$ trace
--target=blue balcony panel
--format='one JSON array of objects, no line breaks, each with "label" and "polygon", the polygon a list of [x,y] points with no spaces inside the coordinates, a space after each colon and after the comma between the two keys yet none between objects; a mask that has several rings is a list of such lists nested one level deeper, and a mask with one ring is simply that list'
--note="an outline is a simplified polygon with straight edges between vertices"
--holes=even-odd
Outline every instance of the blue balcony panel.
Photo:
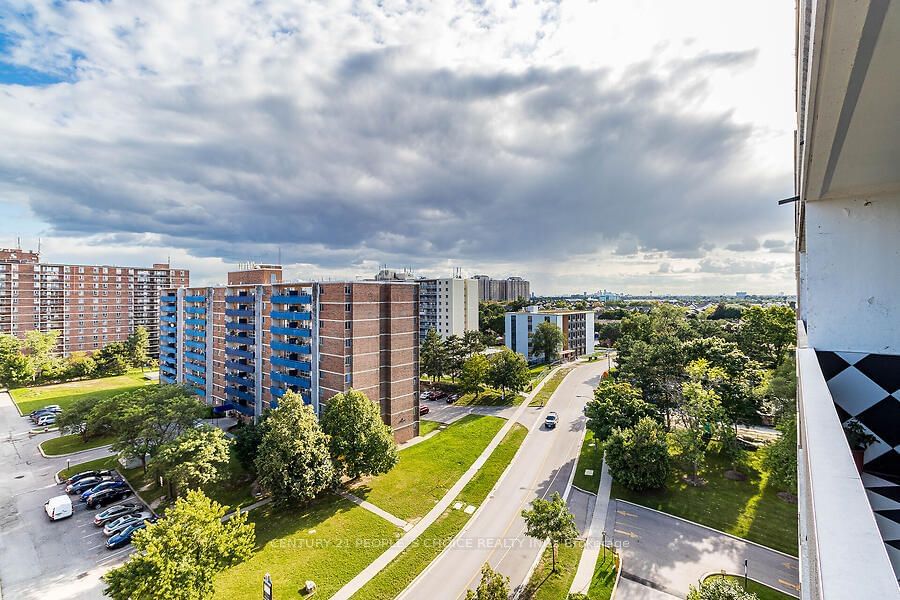
[{"label": "blue balcony panel", "polygon": [[177,359],[173,357],[166,355],[160,355],[160,360],[168,364],[177,365]]},{"label": "blue balcony panel", "polygon": [[175,333],[177,332],[177,328],[170,325],[160,325],[160,331],[168,333]]},{"label": "blue balcony panel", "polygon": [[[274,386],[273,386],[268,389],[274,398],[282,398],[288,390]],[[311,404],[311,398],[308,392],[295,390],[290,390],[299,394],[302,398],[305,404]],[[277,401],[272,400],[274,401],[270,401],[270,407],[273,408],[277,407]]]},{"label": "blue balcony panel", "polygon": [[295,337],[304,337],[308,338],[311,337],[311,330],[308,328],[277,327],[276,327],[270,327],[270,333],[277,335],[283,335]]},{"label": "blue balcony panel", "polygon": [[255,329],[255,325],[250,323],[230,322],[226,322],[225,325],[226,329],[248,331],[252,331]]},{"label": "blue balcony panel", "polygon": [[225,337],[226,342],[239,343],[237,344],[253,345],[255,344],[255,340],[254,336],[227,334]]},{"label": "blue balcony panel", "polygon": [[246,350],[241,350],[236,348],[226,347],[225,350],[225,354],[231,356],[237,356],[250,359],[254,359],[254,352]]},{"label": "blue balcony panel", "polygon": [[184,355],[187,358],[193,359],[202,363],[205,363],[207,359],[204,354],[200,354],[193,352],[185,352]]},{"label": "blue balcony panel", "polygon": [[311,304],[312,300],[311,295],[307,294],[301,294],[297,295],[273,295],[270,300],[274,304]]},{"label": "blue balcony panel", "polygon": [[172,295],[165,295],[160,297],[160,301],[163,302],[176,302],[177,300],[176,296]]},{"label": "blue balcony panel", "polygon": [[203,330],[200,330],[189,328],[184,328],[184,335],[186,336],[200,338],[205,338],[207,333]]},{"label": "blue balcony panel", "polygon": [[185,319],[185,324],[190,325],[195,325],[204,326],[206,325],[206,321],[205,319],[193,318],[188,318],[190,319]]},{"label": "blue balcony panel", "polygon": [[226,397],[234,397],[245,400],[252,403],[256,401],[253,394],[249,392],[243,392],[231,386],[226,386],[225,389]]},{"label": "blue balcony panel", "polygon": [[177,338],[173,336],[162,335],[161,334],[159,338],[160,342],[165,342],[171,344],[176,344],[177,342]]},{"label": "blue balcony panel", "polygon": [[160,352],[172,354],[177,354],[176,347],[173,345],[164,343],[160,345]]},{"label": "blue balcony panel", "polygon": [[204,397],[206,396],[206,393],[204,389],[193,387],[189,387],[190,391],[199,396]]},{"label": "blue balcony panel", "polygon": [[241,317],[255,317],[255,311],[251,309],[236,309],[226,308],[224,313],[228,316]]},{"label": "blue balcony panel", "polygon": [[184,345],[190,347],[202,349],[205,349],[206,343],[201,341],[191,340],[184,341]]},{"label": "blue balcony panel", "polygon": [[298,353],[299,354],[311,354],[311,349],[309,345],[293,344],[285,342],[273,341],[270,344],[271,349],[281,351]]},{"label": "blue balcony panel", "polygon": [[160,321],[170,323],[176,323],[177,321],[177,317],[175,316],[163,315],[164,316],[160,316]]},{"label": "blue balcony panel", "polygon": [[308,311],[271,311],[269,316],[273,319],[296,321],[307,321],[311,319],[311,313]]},{"label": "blue balcony panel", "polygon": [[233,404],[234,409],[243,414],[249,416],[254,416],[255,412],[253,407],[248,406],[238,403]]},{"label": "blue balcony panel", "polygon": [[170,373],[172,375],[176,375],[177,373],[176,369],[164,364],[160,365],[159,366],[159,370],[166,373]]},{"label": "blue balcony panel", "polygon": [[205,365],[193,362],[189,360],[185,360],[183,364],[184,368],[196,372],[200,373],[205,375],[206,369]]},{"label": "blue balcony panel", "polygon": [[252,380],[238,375],[230,374],[225,374],[225,380],[231,383],[234,383],[238,385],[242,385],[251,388],[255,388],[255,382]]},{"label": "blue balcony panel", "polygon": [[226,295],[224,300],[228,303],[249,304],[255,303],[255,295]]},{"label": "blue balcony panel", "polygon": [[183,299],[187,302],[191,302],[195,303],[199,302],[203,302],[207,301],[205,296],[193,295],[186,295]]},{"label": "blue balcony panel", "polygon": [[254,373],[254,366],[252,365],[242,363],[235,361],[225,361],[225,367],[237,370],[248,373]]},{"label": "blue balcony panel", "polygon": [[204,386],[207,384],[205,379],[189,373],[185,373],[184,376],[185,379],[198,385]]},{"label": "blue balcony panel", "polygon": [[160,382],[168,384],[172,384],[174,383],[174,379],[163,374],[160,374]]},{"label": "blue balcony panel", "polygon": [[177,307],[173,306],[169,306],[164,305],[160,306],[160,311],[163,312],[168,313],[172,313],[177,312]]},{"label": "blue balcony panel", "polygon": [[184,309],[186,313],[195,314],[205,314],[206,312],[206,308],[204,307],[199,307],[189,306]]},{"label": "blue balcony panel", "polygon": [[310,382],[309,378],[287,375],[277,372],[272,372],[270,376],[272,380],[284,383],[298,386],[304,389],[310,389]]},{"label": "blue balcony panel", "polygon": [[297,361],[274,356],[270,358],[270,363],[273,365],[295,369],[305,372],[310,372],[310,362]]}]

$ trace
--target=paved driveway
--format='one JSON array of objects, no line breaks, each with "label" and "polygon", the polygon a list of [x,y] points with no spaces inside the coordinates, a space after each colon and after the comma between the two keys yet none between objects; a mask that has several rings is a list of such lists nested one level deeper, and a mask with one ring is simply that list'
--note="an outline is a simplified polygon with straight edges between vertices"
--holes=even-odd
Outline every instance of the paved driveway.
[{"label": "paved driveway", "polygon": [[798,562],[796,558],[759,546],[671,516],[618,500],[612,500],[607,518],[607,532],[620,548],[623,561],[622,582],[616,596],[617,600],[654,600],[666,598],[685,598],[689,585],[695,584],[706,575],[724,570],[736,574],[743,573],[745,558],[748,562],[750,577],[787,594],[798,596]]}]

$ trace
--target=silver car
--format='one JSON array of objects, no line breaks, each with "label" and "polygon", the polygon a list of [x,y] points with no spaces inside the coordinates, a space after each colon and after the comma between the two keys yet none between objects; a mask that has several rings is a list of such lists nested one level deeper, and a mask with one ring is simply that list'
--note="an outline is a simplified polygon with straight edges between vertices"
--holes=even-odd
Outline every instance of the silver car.
[{"label": "silver car", "polygon": [[147,511],[142,511],[135,514],[129,514],[118,518],[106,524],[103,530],[104,535],[109,536],[114,535],[132,525],[138,524],[145,520],[150,518],[153,516],[151,512]]},{"label": "silver car", "polygon": [[141,504],[134,502],[127,502],[108,507],[94,517],[94,523],[97,527],[101,527],[110,522],[121,517],[138,513],[143,508]]}]

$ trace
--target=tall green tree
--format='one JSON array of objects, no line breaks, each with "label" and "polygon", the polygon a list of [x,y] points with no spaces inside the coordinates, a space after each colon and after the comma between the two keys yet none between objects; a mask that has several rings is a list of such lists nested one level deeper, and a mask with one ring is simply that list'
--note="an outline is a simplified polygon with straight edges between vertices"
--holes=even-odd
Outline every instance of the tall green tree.
[{"label": "tall green tree", "polygon": [[796,340],[796,315],[793,309],[788,306],[773,305],[765,308],[758,306],[752,306],[745,311],[741,317],[739,337],[741,348],[747,355],[759,361],[769,368],[776,368],[781,364],[788,349],[794,345]]},{"label": "tall green tree", "polygon": [[474,354],[482,352],[485,348],[484,340],[482,334],[477,330],[466,330],[462,338],[462,343],[465,348],[466,356],[471,356]]},{"label": "tall green tree", "polygon": [[110,376],[126,374],[130,365],[128,347],[122,342],[113,342],[106,345],[94,354],[97,373],[102,376]]},{"label": "tall green tree", "polygon": [[266,430],[259,448],[256,463],[256,468],[261,485],[280,501],[305,503],[311,500],[335,481],[335,473],[328,446],[328,437],[322,430],[312,408],[304,403],[302,397],[288,390],[284,395],[277,408],[271,411],[266,421]]},{"label": "tall green tree", "polygon": [[247,512],[239,513],[223,521],[228,508],[211,500],[199,491],[190,491],[185,498],[178,499],[159,521],[134,534],[132,541],[135,550],[125,564],[102,576],[107,588],[103,592],[115,600],[206,600],[214,597],[214,579],[216,574],[249,558],[252,554],[255,543],[254,524],[248,523]]},{"label": "tall green tree", "polygon": [[491,301],[483,301],[479,303],[479,323],[482,331],[489,334],[495,341],[499,338],[503,338],[505,331],[505,313],[508,308],[499,302]]},{"label": "tall green tree", "polygon": [[654,406],[643,400],[641,391],[627,382],[618,382],[608,378],[601,381],[595,390],[593,399],[587,402],[585,409],[585,413],[588,418],[587,426],[595,435],[598,440],[604,440],[617,428],[631,428],[642,418],[647,417],[656,418],[657,412]]},{"label": "tall green tree", "polygon": [[97,402],[95,398],[88,396],[75,399],[63,412],[57,415],[56,424],[61,432],[80,435],[84,442],[96,437],[110,433],[109,424],[106,419],[102,419],[94,413]]},{"label": "tall green tree", "polygon": [[770,473],[770,479],[782,490],[795,493],[797,488],[797,426],[795,413],[791,411],[786,411],[785,416],[776,427],[782,433],[781,437],[764,448],[764,463]]},{"label": "tall green tree", "polygon": [[130,364],[134,367],[140,367],[143,372],[149,358],[149,334],[146,328],[142,326],[138,326],[128,337],[126,341],[126,345]]},{"label": "tall green tree", "polygon": [[544,362],[550,362],[558,357],[564,341],[564,337],[563,333],[559,327],[553,323],[548,321],[542,321],[535,329],[531,338],[531,344],[534,352],[543,354]]},{"label": "tall green tree", "polygon": [[426,334],[425,338],[422,342],[420,350],[420,355],[421,371],[423,375],[430,376],[433,381],[442,378],[446,370],[447,360],[447,355],[446,348],[442,339],[435,329],[431,327]]},{"label": "tall green tree", "polygon": [[491,365],[489,359],[481,354],[473,354],[464,363],[460,377],[460,382],[462,390],[467,393],[475,393],[476,397],[481,394],[483,384],[487,381]]},{"label": "tall green tree", "polygon": [[559,544],[573,543],[578,538],[578,530],[576,526],[574,515],[569,511],[565,500],[555,491],[550,500],[538,498],[532,501],[531,508],[521,511],[526,524],[526,535],[541,540],[550,542],[552,551],[552,572],[556,571],[557,550]]},{"label": "tall green tree", "polygon": [[764,378],[764,372],[759,363],[751,359],[739,349],[737,344],[720,337],[696,338],[684,344],[684,357],[689,361],[687,369],[689,374],[691,361],[704,360],[709,368],[702,371],[698,380],[705,388],[713,390],[718,396],[725,415],[732,423],[752,421],[756,418],[762,406],[763,396],[759,387]]},{"label": "tall green tree", "polygon": [[524,389],[529,383],[528,363],[523,356],[505,347],[501,352],[494,354],[490,359],[490,367],[488,377],[489,384],[501,390],[503,399],[508,391],[517,393]]},{"label": "tall green tree", "polygon": [[493,570],[488,563],[485,563],[481,570],[481,579],[478,586],[475,590],[467,590],[466,595],[466,600],[508,600],[510,594],[509,583],[509,578]]},{"label": "tall green tree", "polygon": [[691,380],[683,384],[682,399],[676,412],[678,424],[670,433],[671,446],[677,456],[689,466],[692,481],[697,481],[699,470],[705,459],[710,441],[724,425],[725,420],[719,397],[714,390],[704,388],[702,379],[717,376],[712,374],[716,368],[710,368],[708,362],[702,359],[690,364],[688,368]]},{"label": "tall green tree", "polygon": [[740,585],[733,581],[718,577],[710,577],[701,583],[699,587],[689,586],[689,591],[687,596],[687,600],[760,600],[756,594],[743,590]]},{"label": "tall green tree", "polygon": [[246,471],[256,474],[256,466],[255,462],[258,454],[258,450],[264,436],[266,429],[266,418],[269,413],[265,412],[257,423],[245,423],[240,425],[234,432],[235,439],[234,452],[238,460]]},{"label": "tall green tree", "polygon": [[61,332],[57,330],[53,330],[46,332],[42,332],[38,330],[31,330],[26,333],[23,345],[23,349],[31,362],[33,368],[35,380],[41,378],[44,374],[45,370],[51,362],[53,358],[53,352],[58,342]]},{"label": "tall green tree", "polygon": [[665,429],[661,424],[648,417],[644,417],[632,428],[614,430],[604,445],[605,452],[604,456],[613,479],[631,490],[638,491],[663,487],[670,472],[670,461]]},{"label": "tall green tree", "polygon": [[96,371],[96,363],[93,357],[84,352],[73,352],[68,359],[68,376],[72,378],[90,378]]},{"label": "tall green tree", "polygon": [[221,479],[230,457],[229,450],[231,443],[220,428],[205,426],[188,428],[172,441],[163,444],[152,458],[150,463],[154,470],[167,484],[169,497],[174,498],[183,493],[188,489],[198,489]]},{"label": "tall green tree", "polygon": [[455,381],[461,373],[463,365],[469,354],[463,338],[457,335],[451,335],[446,338],[444,343],[446,354],[445,370]]},{"label": "tall green tree", "polygon": [[328,448],[334,467],[335,477],[339,479],[344,476],[354,479],[364,475],[374,475],[385,473],[394,467],[398,459],[398,451],[390,427],[383,422],[378,404],[372,401],[362,392],[354,390],[334,395],[325,405],[320,420],[322,431],[329,437]]}]

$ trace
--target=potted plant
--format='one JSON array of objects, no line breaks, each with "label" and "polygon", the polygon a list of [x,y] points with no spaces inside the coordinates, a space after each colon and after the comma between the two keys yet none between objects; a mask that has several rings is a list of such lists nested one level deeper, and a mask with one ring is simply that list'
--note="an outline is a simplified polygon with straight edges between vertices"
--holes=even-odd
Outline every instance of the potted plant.
[{"label": "potted plant", "polygon": [[865,450],[875,442],[876,438],[865,430],[863,426],[857,419],[853,418],[844,425],[845,434],[853,456],[854,461],[859,472],[862,473],[863,469],[863,463]]}]

